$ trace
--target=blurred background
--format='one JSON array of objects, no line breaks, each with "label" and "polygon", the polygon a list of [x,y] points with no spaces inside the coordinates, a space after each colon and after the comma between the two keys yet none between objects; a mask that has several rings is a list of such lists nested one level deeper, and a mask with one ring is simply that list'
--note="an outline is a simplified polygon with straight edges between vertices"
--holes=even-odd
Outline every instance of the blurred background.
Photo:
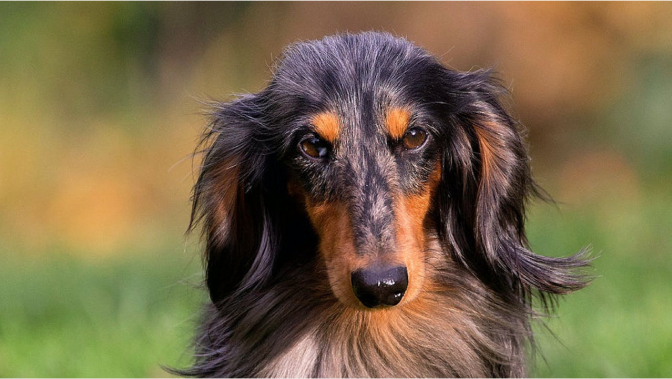
[{"label": "blurred background", "polygon": [[196,162],[190,158],[205,121],[202,99],[228,100],[236,93],[261,91],[270,77],[270,68],[286,44],[344,31],[382,30],[406,37],[435,54],[455,70],[494,67],[512,92],[513,112],[529,129],[533,170],[538,181],[558,202],[558,206],[537,202],[530,209],[528,228],[532,248],[541,255],[568,255],[590,245],[597,257],[593,272],[599,276],[590,287],[561,301],[558,317],[547,321],[550,331],[540,327],[538,343],[544,358],[537,356],[532,375],[560,377],[672,376],[672,11],[671,3],[121,3],[0,3],[0,376],[115,377],[168,375],[160,366],[185,366],[189,361],[189,340],[205,295],[201,289],[200,244],[197,233],[185,238]]}]

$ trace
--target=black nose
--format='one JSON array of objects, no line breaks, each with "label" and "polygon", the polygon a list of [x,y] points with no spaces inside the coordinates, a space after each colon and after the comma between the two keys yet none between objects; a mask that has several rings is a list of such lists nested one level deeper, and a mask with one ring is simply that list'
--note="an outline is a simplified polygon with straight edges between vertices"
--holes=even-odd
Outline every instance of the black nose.
[{"label": "black nose", "polygon": [[406,267],[396,267],[392,268],[359,269],[351,274],[351,281],[354,292],[356,296],[365,307],[372,308],[386,306],[394,306],[400,302],[408,286],[408,276]]}]

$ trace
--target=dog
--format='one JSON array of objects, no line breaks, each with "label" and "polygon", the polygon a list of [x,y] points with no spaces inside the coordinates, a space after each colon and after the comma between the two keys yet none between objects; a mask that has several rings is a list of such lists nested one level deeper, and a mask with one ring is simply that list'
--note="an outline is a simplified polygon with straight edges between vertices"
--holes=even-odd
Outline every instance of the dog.
[{"label": "dog", "polygon": [[582,271],[589,263],[584,251],[565,258],[551,258],[531,253],[524,233],[525,207],[529,198],[543,194],[533,182],[522,127],[509,115],[501,102],[507,91],[489,71],[458,72],[444,67],[435,57],[406,40],[385,33],[369,32],[358,34],[342,34],[288,46],[265,90],[216,105],[200,146],[204,155],[194,190],[190,231],[201,225],[205,242],[205,281],[210,297],[195,343],[195,363],[181,375],[207,377],[512,377],[526,376],[526,351],[533,345],[532,320],[553,310],[555,297],[583,288],[588,282]]}]

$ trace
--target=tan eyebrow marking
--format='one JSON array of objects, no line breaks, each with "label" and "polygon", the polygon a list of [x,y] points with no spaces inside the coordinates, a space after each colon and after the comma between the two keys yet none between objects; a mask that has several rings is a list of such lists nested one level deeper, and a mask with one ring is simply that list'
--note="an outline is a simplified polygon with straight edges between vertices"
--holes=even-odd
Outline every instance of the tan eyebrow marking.
[{"label": "tan eyebrow marking", "polygon": [[315,132],[319,134],[323,138],[328,141],[332,143],[337,139],[340,131],[340,123],[338,117],[335,113],[331,112],[324,112],[316,115],[311,119],[312,124],[315,128]]},{"label": "tan eyebrow marking", "polygon": [[395,107],[388,110],[386,117],[386,126],[388,130],[390,137],[394,139],[398,139],[402,138],[408,128],[411,116],[410,110],[403,108],[399,108]]}]

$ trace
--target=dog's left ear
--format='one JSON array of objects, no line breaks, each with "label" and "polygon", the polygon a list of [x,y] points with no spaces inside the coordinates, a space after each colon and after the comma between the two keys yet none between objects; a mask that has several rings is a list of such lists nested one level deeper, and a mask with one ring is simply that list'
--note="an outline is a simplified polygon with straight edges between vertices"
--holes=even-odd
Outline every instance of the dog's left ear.
[{"label": "dog's left ear", "polygon": [[446,70],[452,89],[446,93],[453,108],[450,112],[451,132],[443,159],[444,173],[442,181],[440,216],[444,227],[441,233],[448,244],[452,245],[455,257],[484,280],[491,281],[495,278],[505,278],[503,283],[492,283],[497,286],[518,287],[527,293],[531,287],[550,294],[567,293],[583,287],[585,282],[581,275],[574,273],[574,269],[587,265],[580,255],[566,258],[551,258],[534,254],[529,250],[524,228],[525,206],[529,196],[539,194],[531,176],[528,153],[519,126],[506,111],[499,100],[506,91],[487,71],[468,73],[458,73]]}]

